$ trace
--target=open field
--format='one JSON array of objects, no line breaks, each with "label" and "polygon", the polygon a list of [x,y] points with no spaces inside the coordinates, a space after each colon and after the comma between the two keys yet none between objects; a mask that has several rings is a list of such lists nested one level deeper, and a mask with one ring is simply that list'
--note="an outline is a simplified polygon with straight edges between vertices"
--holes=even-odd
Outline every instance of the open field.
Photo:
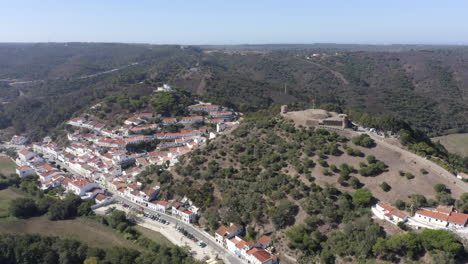
[{"label": "open field", "polygon": [[130,241],[124,239],[122,235],[110,228],[88,219],[80,218],[72,220],[50,221],[43,217],[23,220],[16,220],[0,222],[0,232],[7,233],[24,233],[39,234],[51,236],[57,236],[66,239],[75,239],[85,243],[92,247],[107,248],[115,246],[127,247],[141,250],[141,248]]},{"label": "open field", "polygon": [[0,219],[6,217],[8,217],[8,209],[10,201],[15,199],[17,198],[24,197],[24,196],[10,189],[3,189],[5,190],[0,190]]},{"label": "open field", "polygon": [[162,245],[171,246],[175,245],[174,244],[170,242],[167,238],[160,233],[138,225],[134,227],[146,237]]},{"label": "open field", "polygon": [[432,138],[433,141],[440,141],[440,142],[448,151],[456,153],[464,156],[468,156],[468,133],[464,133],[460,134],[452,134],[444,136]]},{"label": "open field", "polygon": [[6,175],[7,176],[13,173],[15,173],[16,165],[9,157],[4,156],[0,155],[0,174]]}]

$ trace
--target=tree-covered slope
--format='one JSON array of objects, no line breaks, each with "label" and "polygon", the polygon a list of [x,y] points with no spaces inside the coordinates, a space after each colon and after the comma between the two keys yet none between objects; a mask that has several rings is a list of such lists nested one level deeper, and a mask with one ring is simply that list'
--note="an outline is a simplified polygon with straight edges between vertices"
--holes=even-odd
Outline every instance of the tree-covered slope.
[{"label": "tree-covered slope", "polygon": [[233,107],[243,112],[265,108],[273,104],[297,103],[308,104],[313,98],[317,105],[324,103],[337,103],[348,109],[358,110],[376,114],[393,113],[421,129],[434,135],[466,129],[468,122],[468,70],[467,66],[468,52],[467,48],[431,47],[426,49],[363,47],[338,47],[279,46],[274,48],[248,47],[226,50],[215,47],[191,47],[123,44],[77,43],[47,43],[41,44],[0,44],[0,128],[14,127],[16,133],[52,129],[75,113],[109,95],[130,93],[146,84],[146,95],[154,89],[156,83],[165,82],[191,91],[209,100]]}]

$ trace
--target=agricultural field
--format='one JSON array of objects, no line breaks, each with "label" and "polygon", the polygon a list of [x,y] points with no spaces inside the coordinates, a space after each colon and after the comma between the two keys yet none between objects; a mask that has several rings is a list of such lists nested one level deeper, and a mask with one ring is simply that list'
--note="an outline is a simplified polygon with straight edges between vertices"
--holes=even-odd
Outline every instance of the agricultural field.
[{"label": "agricultural field", "polygon": [[13,173],[15,173],[16,165],[9,157],[0,155],[0,174],[7,176]]},{"label": "agricultural field", "polygon": [[8,217],[9,213],[8,214],[8,209],[10,201],[15,199],[23,197],[23,195],[14,191],[10,189],[3,189],[5,190],[0,190],[0,221],[7,217]]},{"label": "agricultural field", "polygon": [[440,142],[448,151],[459,154],[464,156],[468,156],[468,133],[464,133],[460,134],[452,134],[444,136],[432,138],[433,141],[440,141]]},{"label": "agricultural field", "polygon": [[23,233],[38,234],[50,236],[57,236],[63,239],[75,239],[85,243],[92,247],[107,248],[116,246],[132,248],[141,250],[141,248],[132,242],[125,239],[122,235],[108,227],[102,225],[89,219],[80,218],[71,220],[51,221],[42,216],[38,218],[32,218],[24,220],[13,220],[0,222],[0,232],[5,233]]}]

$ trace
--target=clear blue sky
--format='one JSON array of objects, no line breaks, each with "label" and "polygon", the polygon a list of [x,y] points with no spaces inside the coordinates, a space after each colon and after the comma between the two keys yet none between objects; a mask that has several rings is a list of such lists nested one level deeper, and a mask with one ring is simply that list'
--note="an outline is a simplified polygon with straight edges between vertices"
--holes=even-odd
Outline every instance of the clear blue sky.
[{"label": "clear blue sky", "polygon": [[464,0],[326,0],[230,0],[136,0],[132,1],[114,0],[0,0],[0,42],[66,42],[73,41],[96,42],[120,42],[166,44],[201,44],[318,43],[419,44],[468,44],[468,1]]}]

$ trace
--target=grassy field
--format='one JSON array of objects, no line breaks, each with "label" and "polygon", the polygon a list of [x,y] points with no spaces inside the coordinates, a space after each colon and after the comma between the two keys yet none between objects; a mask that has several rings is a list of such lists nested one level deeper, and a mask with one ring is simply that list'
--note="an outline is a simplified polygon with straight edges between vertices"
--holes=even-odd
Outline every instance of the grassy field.
[{"label": "grassy field", "polygon": [[15,199],[17,198],[24,197],[23,195],[16,192],[10,189],[3,189],[5,190],[0,190],[0,220],[4,220],[2,218],[8,217],[8,209],[10,201]]},{"label": "grassy field", "polygon": [[173,244],[165,237],[160,233],[146,228],[140,226],[136,226],[136,229],[142,234],[146,237],[160,244],[168,246],[173,246]]},{"label": "grassy field", "polygon": [[6,175],[7,176],[13,173],[15,173],[16,165],[9,157],[4,156],[0,156],[0,174]]},{"label": "grassy field", "polygon": [[461,134],[452,134],[444,136],[433,138],[431,140],[436,141],[440,140],[441,144],[443,144],[445,148],[451,152],[457,153],[466,156],[468,156],[468,133],[465,133]]},{"label": "grassy field", "polygon": [[57,236],[66,239],[73,239],[81,241],[92,247],[107,248],[115,246],[127,247],[142,250],[142,248],[124,238],[121,234],[110,228],[102,225],[89,219],[80,218],[72,220],[52,221],[48,220],[44,217],[21,220],[16,220],[0,222],[0,232],[5,233],[24,233],[39,234],[51,236]]}]

